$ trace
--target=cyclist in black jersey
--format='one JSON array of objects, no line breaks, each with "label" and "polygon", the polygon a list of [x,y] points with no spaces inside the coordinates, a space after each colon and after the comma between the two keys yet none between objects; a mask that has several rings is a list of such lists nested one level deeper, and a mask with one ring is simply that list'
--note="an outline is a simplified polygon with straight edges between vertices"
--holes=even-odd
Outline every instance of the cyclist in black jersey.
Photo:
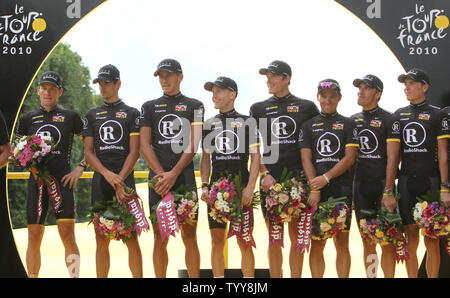
[{"label": "cyclist in black jersey", "polygon": [[[184,96],[180,91],[180,86],[183,76],[181,65],[175,59],[165,59],[159,63],[154,76],[159,76],[159,81],[164,93],[163,97],[145,102],[141,108],[140,129],[140,149],[150,169],[149,174],[149,180],[156,176],[160,178],[155,189],[149,188],[149,201],[150,209],[159,202],[165,194],[183,184],[196,189],[195,176],[192,161],[201,139],[204,109],[202,103],[198,100]],[[186,250],[186,266],[190,277],[199,277],[200,267],[200,257],[196,235],[197,222],[192,225],[182,225],[181,234]],[[153,222],[154,244],[153,258],[156,277],[165,277],[168,263],[167,246],[169,237],[162,241],[157,222]]]},{"label": "cyclist in black jersey", "polygon": [[[408,249],[410,257],[406,264],[407,272],[409,277],[417,277],[418,270],[417,249],[419,241],[419,233],[412,214],[412,209],[417,202],[416,197],[426,194],[428,191],[437,192],[441,189],[441,201],[449,207],[448,187],[446,183],[448,179],[448,166],[446,140],[450,134],[448,128],[445,124],[445,116],[440,109],[429,104],[424,96],[430,85],[430,78],[423,70],[415,68],[399,76],[398,81],[404,84],[406,98],[411,104],[394,112],[393,123],[388,141],[388,168],[385,191],[393,188],[397,164],[398,165],[401,158],[401,165],[398,186],[400,195],[399,208],[408,241]],[[439,240],[423,237],[427,251],[427,271],[428,277],[437,277],[439,269]]]},{"label": "cyclist in black jersey", "polygon": [[[61,76],[57,73],[50,70],[41,76],[37,89],[37,93],[40,99],[40,108],[24,114],[20,117],[16,134],[19,136],[37,134],[51,137],[57,145],[51,152],[52,157],[48,164],[48,169],[51,175],[58,181],[62,202],[56,213],[56,221],[61,239],[65,248],[66,265],[69,266],[74,261],[73,271],[69,269],[69,276],[78,278],[79,270],[79,251],[75,240],[74,227],[75,220],[73,188],[86,167],[79,165],[71,172],[70,161],[71,151],[74,135],[81,135],[83,125],[80,117],[76,112],[65,109],[57,103],[63,92]],[[49,195],[46,187],[43,187],[42,197],[39,193],[38,188],[37,170],[32,169],[27,188],[27,216],[28,228],[27,269],[29,277],[38,277],[41,264],[40,257],[40,248],[44,232],[44,225],[49,206]],[[40,217],[38,205],[42,207]]]},{"label": "cyclist in black jersey", "polygon": [[[352,183],[349,171],[355,162],[359,144],[357,132],[354,122],[349,118],[340,115],[337,111],[338,104],[342,97],[340,85],[335,80],[326,79],[319,82],[317,98],[321,107],[321,113],[304,123],[299,134],[299,147],[301,151],[303,168],[311,188],[311,193],[306,204],[313,206],[330,198],[347,197],[351,211],[352,191]],[[351,215],[349,215],[345,223],[347,229],[338,232],[334,239],[337,254],[336,261],[337,273],[339,277],[348,277],[350,269],[350,254],[348,246]],[[312,240],[309,261],[312,277],[323,277],[325,266],[323,255],[326,240]]]},{"label": "cyclist in black jersey", "polygon": [[[298,133],[302,124],[307,120],[318,114],[318,109],[312,101],[299,98],[291,94],[289,88],[292,72],[290,67],[286,62],[275,60],[266,68],[259,69],[259,73],[266,76],[268,91],[272,96],[266,100],[253,104],[250,109],[250,116],[256,119],[264,148],[260,168],[261,178],[260,182],[262,198],[262,210],[268,226],[269,222],[266,217],[265,198],[265,192],[279,180],[284,168],[292,172],[294,176],[300,176],[302,170],[300,153],[297,146],[298,142]],[[289,225],[289,234],[291,239],[290,258],[291,277],[301,277],[303,257],[299,250],[295,250],[296,224],[294,220]],[[271,277],[281,277],[282,257],[282,251],[279,243],[268,247],[269,264]]]},{"label": "cyclist in black jersey", "polygon": [[[114,196],[119,200],[126,199],[129,195],[124,191],[124,186],[135,188],[134,174],[133,169],[136,162],[139,157],[139,128],[138,123],[140,114],[138,110],[125,104],[119,97],[118,93],[121,86],[120,73],[116,67],[110,64],[100,68],[97,78],[93,82],[99,84],[100,93],[105,103],[96,108],[90,109],[87,113],[84,121],[85,153],[86,160],[95,171],[92,183],[92,205],[97,201],[112,201]],[[108,276],[110,263],[109,250],[110,239],[95,230],[96,236],[96,261],[97,277],[104,278]],[[143,276],[142,263],[142,257],[137,235],[133,235],[126,243],[129,254],[129,267],[133,277],[138,278]]]},{"label": "cyclist in black jersey", "polygon": [[6,125],[5,120],[2,113],[0,111],[0,169],[7,165],[10,148],[10,145],[9,136]]},{"label": "cyclist in black jersey", "polygon": [[[390,212],[396,211],[396,201],[382,201],[386,175],[387,154],[386,147],[386,141],[391,125],[392,114],[379,106],[379,102],[383,91],[383,83],[377,76],[368,74],[361,79],[355,79],[352,84],[358,88],[357,103],[362,107],[363,111],[351,116],[355,123],[358,133],[360,148],[358,152],[353,188],[355,211],[358,227],[361,217],[360,210],[379,210],[383,204]],[[382,248],[381,266],[385,277],[393,278],[395,273],[395,249],[390,245],[383,245]],[[376,272],[369,272],[368,268],[374,261],[371,257],[375,256],[375,262],[378,264],[378,258],[376,248],[376,244],[371,244],[363,239],[364,254],[363,254],[367,277],[376,277]]]},{"label": "cyclist in black jersey", "polygon": [[[202,143],[203,150],[200,165],[200,170],[202,181],[202,200],[209,202],[209,190],[212,184],[217,180],[228,175],[234,176],[240,173],[242,177],[242,206],[251,206],[256,180],[258,176],[260,160],[257,128],[254,120],[237,112],[233,106],[238,93],[237,85],[234,80],[226,77],[219,77],[213,82],[208,82],[204,85],[205,89],[213,93],[212,99],[219,114],[207,120],[204,125]],[[209,215],[210,209],[208,205],[208,220],[212,241],[211,263],[214,277],[224,277],[224,252],[226,223],[218,223]],[[242,254],[242,273],[244,277],[254,277],[254,256],[251,244],[246,247],[237,237],[237,242]],[[248,161],[251,156],[250,171],[248,169]],[[253,210],[251,209],[251,216],[253,219]]]}]

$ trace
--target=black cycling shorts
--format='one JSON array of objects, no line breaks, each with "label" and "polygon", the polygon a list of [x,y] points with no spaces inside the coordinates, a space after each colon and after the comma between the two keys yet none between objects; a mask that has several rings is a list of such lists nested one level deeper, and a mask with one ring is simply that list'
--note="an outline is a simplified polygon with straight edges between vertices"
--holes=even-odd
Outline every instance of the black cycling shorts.
[{"label": "black cycling shorts", "polygon": [[[191,168],[185,168],[180,174],[171,190],[175,190],[177,188],[181,185],[185,184],[189,188],[194,188],[196,193],[198,196],[197,190],[194,170]],[[154,215],[155,210],[152,210],[152,207],[160,202],[161,196],[156,193],[154,189],[149,187],[149,204],[151,216],[149,218],[153,219],[157,218]],[[150,180],[156,175],[150,168],[148,180]],[[152,224],[157,224],[156,220],[152,220]],[[195,219],[197,222],[198,217],[198,210]]]},{"label": "black cycling shorts", "polygon": [[[61,177],[55,177],[56,181],[58,182],[62,198],[61,204],[55,216],[57,221],[64,220],[69,220],[74,221],[75,216],[74,207],[74,199],[73,190],[69,189],[67,185],[65,188],[61,182]],[[27,224],[36,224],[37,218],[38,190],[38,184],[32,176],[28,181],[27,192]],[[43,186],[42,209],[42,213],[38,224],[44,225],[46,217],[48,213],[49,209],[52,209],[50,199],[48,195],[47,187]]]},{"label": "black cycling shorts", "polygon": [[380,180],[375,180],[371,181],[361,180],[355,180],[353,183],[353,191],[354,199],[355,213],[358,225],[361,218],[360,213],[361,210],[380,210],[381,206],[381,202],[383,195],[385,184],[385,179]]},{"label": "black cycling shorts", "polygon": [[439,192],[440,188],[440,179],[437,177],[416,177],[400,176],[399,178],[398,185],[400,196],[399,202],[398,203],[401,217],[404,225],[416,224],[413,215],[413,209],[417,202],[418,202],[417,198],[425,194],[429,191],[434,193]]},{"label": "black cycling shorts", "polygon": [[[115,195],[115,190],[101,174],[95,171],[92,181],[92,197],[91,202],[93,206],[96,201],[112,201]],[[129,187],[135,189],[134,171],[125,179],[124,183]],[[114,173],[118,174],[121,170],[112,170]]]}]

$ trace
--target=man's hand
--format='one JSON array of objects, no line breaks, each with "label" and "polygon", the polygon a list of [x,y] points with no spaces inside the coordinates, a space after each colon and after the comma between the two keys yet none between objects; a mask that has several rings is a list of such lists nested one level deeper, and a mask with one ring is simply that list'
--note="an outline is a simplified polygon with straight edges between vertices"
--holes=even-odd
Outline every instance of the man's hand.
[{"label": "man's hand", "polygon": [[36,181],[38,180],[38,176],[39,172],[36,168],[32,167],[29,168],[33,176]]},{"label": "man's hand", "polygon": [[208,186],[207,188],[206,186],[202,188],[201,200],[207,203],[209,203],[209,191]]},{"label": "man's hand", "polygon": [[111,171],[108,171],[104,176],[104,177],[107,181],[114,189],[115,190],[117,190],[118,187],[122,187],[125,185],[121,176]]},{"label": "man's hand", "polygon": [[68,184],[69,189],[72,189],[76,187],[77,183],[78,180],[84,171],[84,168],[81,166],[77,166],[74,170],[63,177],[62,176],[61,182],[62,182],[64,187],[66,187]]},{"label": "man's hand", "polygon": [[261,182],[261,184],[263,191],[267,192],[275,183],[276,182],[272,175],[268,174],[265,176],[264,176]]},{"label": "man's hand", "polygon": [[316,193],[313,193],[311,192],[308,198],[307,203],[310,207],[316,206],[320,201],[320,192]]},{"label": "man's hand", "polygon": [[253,190],[251,187],[247,186],[247,188],[246,186],[242,192],[242,207],[251,206],[253,198]]},{"label": "man's hand", "polygon": [[441,201],[446,208],[450,207],[450,193],[448,192],[442,192],[441,191],[440,196]]},{"label": "man's hand", "polygon": [[397,203],[395,199],[394,195],[388,195],[384,194],[381,202],[381,206],[386,208],[390,213],[394,213],[395,210],[397,206]]},{"label": "man's hand", "polygon": [[124,187],[122,186],[118,186],[116,190],[116,198],[119,203],[123,202],[128,200],[130,196],[130,194],[126,193]]},{"label": "man's hand", "polygon": [[156,176],[160,179],[159,180],[156,184],[155,191],[158,194],[162,197],[166,195],[170,190],[176,182],[177,176],[173,171],[167,171],[169,172],[164,172]]},{"label": "man's hand", "polygon": [[309,181],[309,185],[312,191],[313,190],[319,190],[326,186],[328,183],[324,176],[322,175],[318,176],[317,176]]}]

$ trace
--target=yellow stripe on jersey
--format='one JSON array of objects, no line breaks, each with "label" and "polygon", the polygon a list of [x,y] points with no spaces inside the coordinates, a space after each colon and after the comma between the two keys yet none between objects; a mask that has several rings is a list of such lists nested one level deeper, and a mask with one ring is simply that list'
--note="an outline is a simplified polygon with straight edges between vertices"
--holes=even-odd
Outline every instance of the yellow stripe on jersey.
[{"label": "yellow stripe on jersey", "polygon": [[401,140],[397,138],[388,138],[387,140],[386,138],[386,142],[399,142],[400,144]]},{"label": "yellow stripe on jersey", "polygon": [[437,140],[448,138],[450,138],[450,133],[449,135],[445,135],[439,136],[438,135]]}]

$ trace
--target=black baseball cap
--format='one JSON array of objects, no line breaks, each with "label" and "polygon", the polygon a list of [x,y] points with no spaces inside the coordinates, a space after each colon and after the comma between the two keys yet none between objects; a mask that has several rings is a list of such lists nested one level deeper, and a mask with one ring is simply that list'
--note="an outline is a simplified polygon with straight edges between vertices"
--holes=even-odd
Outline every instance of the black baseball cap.
[{"label": "black baseball cap", "polygon": [[182,73],[182,69],[180,63],[174,59],[165,59],[159,63],[157,67],[157,69],[154,74],[155,77],[158,76],[160,71],[166,71],[172,73]]},{"label": "black baseball cap", "polygon": [[292,72],[290,66],[285,62],[278,60],[274,60],[276,61],[271,62],[269,66],[266,68],[262,68],[258,71],[262,75],[268,74],[266,73],[269,72],[279,75],[287,76],[291,76]]},{"label": "black baseball cap", "polygon": [[97,78],[93,80],[94,85],[97,81],[102,80],[106,82],[115,82],[120,79],[120,74],[119,70],[113,65],[109,64],[104,66],[99,70]]},{"label": "black baseball cap", "polygon": [[321,80],[318,85],[318,95],[322,90],[326,89],[330,89],[335,91],[339,94],[341,94],[341,88],[339,84],[336,80],[332,79],[323,79],[325,80]]},{"label": "black baseball cap", "polygon": [[352,82],[355,87],[360,87],[358,86],[362,83],[368,84],[367,85],[372,88],[376,88],[378,91],[383,92],[383,83],[378,77],[374,75],[369,74],[360,79],[356,79]]},{"label": "black baseball cap", "polygon": [[50,83],[54,85],[60,89],[62,88],[62,80],[60,75],[59,74],[59,73],[52,71],[48,71],[44,73],[43,73],[40,79],[39,84],[40,85],[44,83]]},{"label": "black baseball cap", "polygon": [[237,93],[238,93],[238,90],[236,82],[232,79],[228,78],[229,77],[220,76],[213,82],[208,82],[204,84],[204,88],[208,91],[212,91],[213,86],[216,86],[220,88],[227,89],[228,89]]},{"label": "black baseball cap", "polygon": [[430,84],[430,79],[428,75],[424,70],[418,68],[414,68],[410,70],[405,74],[403,74],[399,75],[398,80],[399,82],[404,83],[407,78],[410,78],[416,81],[421,82],[425,84]]}]

